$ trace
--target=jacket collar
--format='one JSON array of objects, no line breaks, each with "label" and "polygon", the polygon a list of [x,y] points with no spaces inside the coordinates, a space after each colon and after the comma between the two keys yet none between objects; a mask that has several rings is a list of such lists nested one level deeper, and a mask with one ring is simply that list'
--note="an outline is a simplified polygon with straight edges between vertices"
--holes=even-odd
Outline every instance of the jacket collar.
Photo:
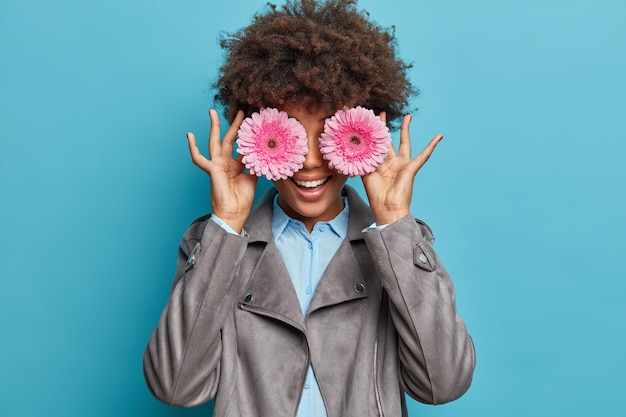
[{"label": "jacket collar", "polygon": [[[277,190],[271,189],[263,197],[259,205],[251,214],[245,227],[249,237],[249,243],[266,243],[265,248],[246,290],[252,298],[244,303],[259,313],[283,320],[303,330],[306,328],[296,293],[287,270],[273,241],[272,230],[272,202]],[[320,308],[359,298],[367,297],[376,285],[371,273],[364,273],[362,266],[356,256],[352,245],[363,239],[361,231],[373,222],[373,216],[369,208],[358,195],[354,189],[345,185],[342,194],[348,197],[350,209],[350,216],[347,236],[330,262],[322,277],[309,307],[307,316]],[[359,243],[363,251],[364,242]]]},{"label": "jacket collar", "polygon": [[[272,206],[277,190],[272,187],[263,196],[257,207],[251,213],[244,227],[249,237],[249,242],[263,242],[268,243],[273,239],[272,230]],[[362,230],[370,225],[375,221],[369,207],[352,187],[345,185],[342,191],[342,195],[347,196],[350,208],[350,218],[348,228],[347,240],[362,239]]]}]

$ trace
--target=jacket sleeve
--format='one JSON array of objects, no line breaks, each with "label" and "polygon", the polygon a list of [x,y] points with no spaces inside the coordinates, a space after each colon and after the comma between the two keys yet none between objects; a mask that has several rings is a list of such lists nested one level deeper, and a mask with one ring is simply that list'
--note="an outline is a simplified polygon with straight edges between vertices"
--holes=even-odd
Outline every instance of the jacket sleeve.
[{"label": "jacket sleeve", "polygon": [[452,281],[432,247],[433,238],[428,226],[407,216],[381,230],[374,230],[364,233],[369,250],[373,257],[384,288],[389,296],[391,317],[398,334],[398,353],[400,361],[400,382],[404,390],[412,397],[424,403],[439,404],[451,401],[461,396],[470,386],[475,365],[475,354],[473,342],[461,318],[456,312],[455,297]]},{"label": "jacket sleeve", "polygon": [[203,221],[192,224],[183,237],[179,250],[176,273],[167,304],[162,313],[157,327],[152,333],[143,358],[144,375],[150,391],[161,401],[175,406],[194,406],[210,400],[216,393],[220,370],[220,360],[222,347],[220,333],[226,319],[231,312],[238,288],[235,278],[239,264],[247,247],[247,238],[228,233],[213,221]]}]

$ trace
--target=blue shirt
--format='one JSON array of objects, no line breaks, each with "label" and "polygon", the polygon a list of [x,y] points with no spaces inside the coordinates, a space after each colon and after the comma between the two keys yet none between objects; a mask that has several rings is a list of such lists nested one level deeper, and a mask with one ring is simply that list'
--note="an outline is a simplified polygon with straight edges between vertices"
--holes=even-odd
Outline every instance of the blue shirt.
[{"label": "blue shirt", "polygon": [[[272,230],[275,243],[288,271],[301,306],[303,317],[305,317],[314,293],[323,273],[337,250],[347,235],[349,216],[349,207],[347,197],[343,199],[345,207],[335,218],[327,222],[319,222],[315,224],[310,234],[303,223],[288,216],[277,203],[277,196],[274,200],[272,223]],[[323,417],[327,415],[319,387],[311,363],[308,370],[297,414],[298,417]],[[212,216],[212,220],[231,233],[237,233],[216,216]]]},{"label": "blue shirt", "polygon": [[[272,229],[274,240],[288,271],[300,302],[303,316],[305,317],[314,293],[323,273],[337,250],[347,235],[349,214],[348,198],[344,198],[344,208],[334,219],[327,222],[317,222],[310,234],[303,223],[288,216],[277,203],[276,197],[273,208]],[[313,367],[309,366],[297,414],[298,417],[323,417],[327,415],[321,393],[315,377]]]}]

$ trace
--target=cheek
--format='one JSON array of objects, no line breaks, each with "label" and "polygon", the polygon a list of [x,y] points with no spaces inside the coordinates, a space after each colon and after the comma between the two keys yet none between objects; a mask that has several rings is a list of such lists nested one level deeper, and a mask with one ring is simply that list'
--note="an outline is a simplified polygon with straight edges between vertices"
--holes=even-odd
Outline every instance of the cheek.
[{"label": "cheek", "polygon": [[286,182],[291,180],[279,180],[277,181],[273,181],[273,183],[274,187],[278,190],[279,194],[282,194],[287,188],[288,184]]},{"label": "cheek", "polygon": [[348,179],[348,177],[347,175],[339,174],[337,173],[336,181],[339,189],[343,188],[343,187],[346,183]]}]

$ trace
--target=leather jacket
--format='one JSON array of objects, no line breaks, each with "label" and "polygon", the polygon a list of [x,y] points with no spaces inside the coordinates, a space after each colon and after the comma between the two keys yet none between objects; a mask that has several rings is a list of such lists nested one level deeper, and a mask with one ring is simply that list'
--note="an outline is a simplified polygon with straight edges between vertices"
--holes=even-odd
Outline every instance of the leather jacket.
[{"label": "leather jacket", "polygon": [[474,346],[463,322],[457,313],[452,282],[432,247],[433,235],[424,223],[407,216],[381,230],[365,230],[374,221],[370,209],[348,185],[343,192],[349,197],[350,213],[348,234],[323,274],[305,318],[288,274],[273,240],[271,227],[273,188],[250,215],[245,227],[248,236],[230,235],[206,216],[195,221],[186,232],[180,245],[176,272],[169,299],[144,353],[144,374],[150,390],[160,401],[177,406],[194,406],[215,398],[214,417],[295,417],[308,366],[312,364],[329,417],[407,416],[404,393],[424,403],[439,404],[456,399],[469,388],[475,364]]}]

